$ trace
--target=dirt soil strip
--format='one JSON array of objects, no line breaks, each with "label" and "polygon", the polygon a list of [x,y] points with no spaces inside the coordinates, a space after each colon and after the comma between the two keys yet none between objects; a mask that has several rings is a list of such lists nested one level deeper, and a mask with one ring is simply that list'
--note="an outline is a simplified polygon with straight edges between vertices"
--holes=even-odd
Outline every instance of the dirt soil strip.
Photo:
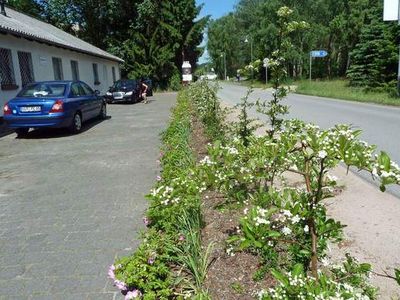
[{"label": "dirt soil strip", "polygon": [[[331,199],[326,201],[328,208],[328,214],[333,218],[348,226],[344,230],[345,240],[337,246],[332,246],[330,256],[333,261],[339,261],[344,258],[344,253],[349,253],[360,261],[370,263],[373,267],[374,272],[381,274],[387,272],[393,276],[394,268],[400,268],[400,199],[389,193],[382,193],[378,187],[374,186],[352,172],[347,173],[347,169],[342,166],[338,166],[331,174],[339,178],[339,184],[345,187],[342,193]],[[380,295],[379,299],[400,299],[400,287],[394,280],[372,274],[371,283],[380,289]],[[238,112],[233,110],[232,107],[222,102],[222,106],[231,111],[227,117],[227,121],[231,122],[237,119]],[[260,135],[265,134],[265,128],[259,128],[255,134]]]},{"label": "dirt soil strip", "polygon": [[[206,281],[204,286],[208,289],[212,299],[225,300],[248,299],[254,299],[254,293],[262,289],[270,286],[274,281],[270,278],[266,278],[264,281],[258,282],[253,281],[253,276],[257,270],[260,264],[259,257],[246,253],[238,253],[233,256],[229,256],[226,252],[226,247],[225,242],[230,235],[237,230],[242,212],[237,210],[218,210],[217,207],[224,203],[226,200],[221,194],[213,192],[207,192],[202,195],[203,208],[202,209],[205,225],[202,231],[202,243],[205,249],[211,242],[213,245],[213,250],[210,259],[211,262]],[[204,158],[207,153],[207,145],[209,142],[204,133],[204,129],[202,123],[194,117],[192,126],[193,130],[191,145],[197,156],[198,161]]]}]

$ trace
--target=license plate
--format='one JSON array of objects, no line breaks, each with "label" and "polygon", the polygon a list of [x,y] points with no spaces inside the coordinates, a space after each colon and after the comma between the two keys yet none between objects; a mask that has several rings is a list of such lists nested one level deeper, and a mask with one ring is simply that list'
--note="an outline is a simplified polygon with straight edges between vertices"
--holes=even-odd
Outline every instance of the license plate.
[{"label": "license plate", "polygon": [[125,94],[124,92],[117,92],[113,93],[113,98],[116,99],[123,99],[123,98]]},{"label": "license plate", "polygon": [[21,107],[20,110],[22,112],[41,112],[41,106],[23,106],[25,107]]}]

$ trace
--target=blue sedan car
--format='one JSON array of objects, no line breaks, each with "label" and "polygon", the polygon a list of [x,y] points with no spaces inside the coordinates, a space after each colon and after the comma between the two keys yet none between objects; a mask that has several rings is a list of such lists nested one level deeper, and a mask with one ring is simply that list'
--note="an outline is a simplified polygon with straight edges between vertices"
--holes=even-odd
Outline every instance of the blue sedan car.
[{"label": "blue sedan car", "polygon": [[4,105],[4,119],[10,128],[14,128],[18,136],[22,136],[27,134],[30,128],[41,128],[45,127],[56,128],[68,128],[74,133],[78,133],[81,131],[83,122],[96,117],[107,118],[106,104],[105,100],[99,96],[99,91],[93,91],[86,83],[79,81],[47,81],[45,82],[38,82],[27,85],[16,97]]}]

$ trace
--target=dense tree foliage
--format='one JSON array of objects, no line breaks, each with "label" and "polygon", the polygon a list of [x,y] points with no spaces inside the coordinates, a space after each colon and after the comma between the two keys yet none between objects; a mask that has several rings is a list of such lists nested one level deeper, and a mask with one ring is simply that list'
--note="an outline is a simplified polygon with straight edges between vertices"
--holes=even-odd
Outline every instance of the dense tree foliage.
[{"label": "dense tree foliage", "polygon": [[207,24],[208,18],[198,18],[201,7],[197,7],[194,0],[88,0],[11,0],[9,4],[19,10],[38,17],[99,47],[107,50],[126,60],[122,67],[123,75],[137,78],[143,76],[152,77],[156,84],[163,87],[170,85],[171,81],[180,82],[180,71],[183,60],[189,60],[194,67],[202,50],[199,46],[203,37],[203,31]]},{"label": "dense tree foliage", "polygon": [[[306,20],[310,25],[310,29],[305,32],[293,32],[291,38],[295,46],[291,51],[287,66],[288,74],[293,77],[305,77],[309,75],[309,51],[323,49],[328,51],[329,56],[323,59],[314,59],[313,77],[342,77],[349,74],[353,84],[362,85],[373,87],[380,86],[394,79],[397,62],[399,29],[396,22],[382,22],[383,1],[369,0],[325,0],[321,1],[309,0],[239,0],[234,12],[210,23],[208,30],[208,48],[213,65],[221,72],[222,66],[221,53],[227,52],[227,66],[229,75],[235,75],[237,69],[250,62],[251,53],[250,44],[253,43],[253,60],[270,57],[277,46],[277,19],[276,12],[278,8],[285,5],[291,7],[294,11],[294,20]],[[260,72],[261,78],[265,72]]]}]

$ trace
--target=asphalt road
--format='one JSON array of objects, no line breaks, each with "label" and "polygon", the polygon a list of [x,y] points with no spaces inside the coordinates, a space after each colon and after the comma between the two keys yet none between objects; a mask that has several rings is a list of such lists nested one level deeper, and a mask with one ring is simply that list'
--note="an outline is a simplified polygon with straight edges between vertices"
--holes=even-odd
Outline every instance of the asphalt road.
[{"label": "asphalt road", "polygon": [[34,131],[25,139],[17,139],[15,134],[0,138],[0,299],[114,299],[118,293],[107,277],[108,266],[113,263],[115,257],[130,254],[137,245],[138,231],[144,228],[142,217],[147,205],[144,195],[148,193],[159,171],[156,161],[159,156],[159,133],[166,127],[171,107],[175,102],[176,94],[163,94],[150,98],[150,104],[122,105],[108,105],[109,120],[90,122],[84,126],[84,132],[78,135],[70,135],[63,130],[49,131]]},{"label": "asphalt road", "polygon": [[[328,128],[338,124],[352,124],[354,128],[361,129],[363,132],[361,138],[371,144],[378,145],[378,151],[383,150],[387,152],[393,160],[400,164],[400,108],[354,102],[318,97],[294,94],[290,94],[284,102],[286,104],[290,106],[290,111],[289,118],[298,118],[318,125],[323,128]],[[246,95],[247,88],[242,86],[232,84],[222,83],[219,93],[219,97],[227,104],[232,106],[240,102],[240,99]],[[255,89],[250,99],[254,101],[258,99],[262,100],[271,98],[271,92],[266,90],[259,89]],[[400,188],[396,187],[392,187],[388,190],[400,198]],[[254,108],[251,114],[265,120],[265,117],[257,113]],[[363,174],[361,176],[372,183],[370,176]]]}]

